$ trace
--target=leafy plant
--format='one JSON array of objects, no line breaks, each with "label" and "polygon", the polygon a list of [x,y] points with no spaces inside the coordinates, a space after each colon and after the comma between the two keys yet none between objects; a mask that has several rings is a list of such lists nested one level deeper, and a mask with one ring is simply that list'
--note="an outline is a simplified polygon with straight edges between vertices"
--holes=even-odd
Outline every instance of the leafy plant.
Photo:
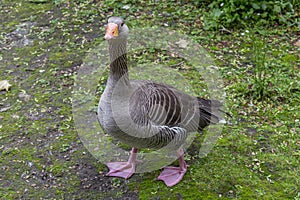
[{"label": "leafy plant", "polygon": [[66,0],[53,0],[53,3],[56,5],[60,5],[67,2]]},{"label": "leafy plant", "polygon": [[[247,95],[245,95],[249,97],[253,100],[263,101],[269,99],[267,100],[280,101],[284,101],[294,96],[298,91],[299,93],[298,86],[299,75],[294,73],[292,70],[294,64],[298,61],[296,56],[289,55],[282,50],[279,57],[276,56],[278,50],[272,49],[267,43],[264,39],[257,39],[254,35],[251,38],[252,44],[251,57],[250,55],[251,60],[250,63],[252,63],[249,67],[249,71],[252,75],[247,78],[250,83],[248,86]],[[273,54],[274,58],[270,58]]]},{"label": "leafy plant", "polygon": [[239,27],[243,27],[248,26],[253,24],[256,25],[281,24],[291,26],[299,24],[299,14],[296,10],[299,6],[299,2],[294,0],[284,1],[266,1],[252,0],[248,1],[238,0],[231,0],[227,1],[219,0],[215,0],[208,6],[210,10],[204,16],[204,27],[206,30],[211,29],[218,29],[224,27],[228,28]]},{"label": "leafy plant", "polygon": [[262,100],[266,97],[266,88],[268,87],[267,78],[267,74],[268,63],[266,60],[266,54],[265,49],[266,51],[265,44],[262,42],[264,41],[254,40],[253,45],[253,53],[254,71],[254,75],[252,81],[252,85],[251,89],[252,95],[255,99]]}]

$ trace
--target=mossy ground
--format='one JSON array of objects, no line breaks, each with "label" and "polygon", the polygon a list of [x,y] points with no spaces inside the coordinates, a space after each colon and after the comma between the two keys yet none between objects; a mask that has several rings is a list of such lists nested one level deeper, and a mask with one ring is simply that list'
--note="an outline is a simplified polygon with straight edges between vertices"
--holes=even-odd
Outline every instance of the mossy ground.
[{"label": "mossy ground", "polygon": [[[0,199],[98,199],[107,196],[123,199],[127,197],[133,199],[225,199],[233,198],[242,199],[300,199],[300,141],[300,106],[299,47],[293,46],[292,42],[300,36],[295,27],[262,28],[256,31],[237,30],[231,33],[216,31],[204,31],[201,27],[201,8],[196,8],[193,4],[160,2],[150,3],[130,1],[126,2],[81,0],[73,1],[60,0],[28,1],[11,1],[5,0],[0,3],[1,29],[0,42],[0,80],[8,80],[12,85],[9,91],[0,91],[0,108],[8,108],[0,112],[0,185]],[[233,116],[223,130],[220,138],[211,153],[205,158],[198,158],[195,149],[199,149],[202,144],[196,142],[188,149],[190,167],[182,182],[171,188],[166,187],[162,182],[154,181],[161,171],[136,175],[128,180],[106,177],[107,168],[87,152],[80,140],[73,124],[71,98],[76,71],[89,50],[102,42],[103,28],[108,16],[114,15],[126,17],[129,27],[158,26],[167,26],[190,36],[210,52],[215,59],[223,78],[227,95],[227,109]],[[265,73],[263,98],[258,98],[255,65],[255,41],[262,42],[267,45],[258,48],[265,58],[260,58],[265,65],[259,69]],[[193,80],[192,84],[197,90],[201,90],[193,72],[185,68],[182,75]],[[18,35],[16,31],[20,24],[29,22],[33,24],[25,35]],[[32,40],[34,44],[26,45],[22,43],[26,39]],[[138,59],[146,59],[142,56]],[[175,61],[169,61],[173,65]]]}]

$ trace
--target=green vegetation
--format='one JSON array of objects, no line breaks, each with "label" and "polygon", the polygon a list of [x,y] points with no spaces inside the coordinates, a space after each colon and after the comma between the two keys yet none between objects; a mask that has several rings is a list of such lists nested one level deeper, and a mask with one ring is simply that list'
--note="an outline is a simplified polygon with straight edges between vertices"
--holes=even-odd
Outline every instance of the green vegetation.
[{"label": "green vegetation", "polygon": [[239,28],[244,27],[248,27],[253,24],[261,26],[283,25],[288,26],[292,26],[299,25],[298,11],[299,7],[299,3],[294,0],[284,1],[266,1],[252,0],[248,1],[234,0],[225,1],[219,0],[215,0],[207,6],[211,9],[205,15],[204,21],[205,29],[221,28],[228,27],[230,28],[235,27]]},{"label": "green vegetation", "polygon": [[[99,199],[109,196],[122,199],[126,197],[136,199],[300,199],[299,181],[300,167],[300,63],[299,46],[294,45],[299,37],[299,1],[228,1],[221,6],[222,1],[190,3],[183,1],[174,2],[158,1],[127,1],[63,0],[3,0],[0,4],[0,80],[8,80],[11,86],[8,91],[0,90],[0,199]],[[169,189],[161,181],[154,181],[161,171],[137,174],[127,181],[117,178],[105,177],[106,167],[89,154],[79,138],[73,123],[71,98],[76,72],[89,52],[103,41],[104,27],[107,17],[112,15],[119,15],[127,19],[129,27],[167,27],[189,36],[207,50],[215,60],[223,79],[226,93],[226,107],[233,117],[228,119],[229,123],[224,126],[221,136],[212,151],[204,158],[198,158],[202,137],[198,136],[187,152],[189,168],[182,182]],[[198,95],[203,93],[202,88],[206,86],[188,64],[163,52],[151,50],[147,52],[138,52],[130,57],[138,63],[167,63],[188,79]],[[105,80],[103,77],[99,77],[99,96]]]}]

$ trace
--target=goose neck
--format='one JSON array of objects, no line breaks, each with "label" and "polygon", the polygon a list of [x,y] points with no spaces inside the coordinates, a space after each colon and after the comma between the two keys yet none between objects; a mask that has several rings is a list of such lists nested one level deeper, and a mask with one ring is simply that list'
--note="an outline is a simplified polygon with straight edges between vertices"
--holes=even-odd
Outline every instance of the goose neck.
[{"label": "goose neck", "polygon": [[122,40],[120,41],[109,41],[109,45],[110,63],[110,69],[109,80],[112,81],[119,81],[120,79],[124,80],[129,83],[128,76],[127,58],[126,55],[126,40]]}]

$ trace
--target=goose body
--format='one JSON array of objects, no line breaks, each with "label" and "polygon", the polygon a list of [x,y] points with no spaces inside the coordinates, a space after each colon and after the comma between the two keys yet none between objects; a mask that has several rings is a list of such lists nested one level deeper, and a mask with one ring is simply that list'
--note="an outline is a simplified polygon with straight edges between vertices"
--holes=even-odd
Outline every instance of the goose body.
[{"label": "goose body", "polygon": [[[110,134],[117,139],[131,146],[138,148],[151,148],[156,149],[164,147],[173,141],[180,146],[189,132],[201,131],[205,127],[214,119],[213,123],[217,123],[218,117],[209,115],[212,101],[198,98],[190,96],[168,85],[149,81],[130,81],[130,86],[123,86],[122,91],[119,97],[115,95],[113,101],[109,88],[105,90],[99,103],[98,114],[100,123],[106,132]],[[213,102],[215,106],[221,106],[217,102]],[[119,120],[116,121],[116,115]],[[119,84],[117,87],[121,87]],[[215,117],[215,119],[210,118]]]},{"label": "goose body", "polygon": [[[110,170],[108,175],[128,178],[134,173],[136,162],[136,157],[137,149],[144,148],[149,148],[158,149],[169,145],[175,150],[179,148],[190,132],[200,131],[211,123],[217,123],[221,118],[218,112],[221,106],[220,102],[191,96],[171,86],[161,83],[139,80],[129,80],[126,56],[126,42],[129,31],[123,19],[118,17],[109,17],[105,38],[109,42],[110,60],[110,72],[105,89],[100,99],[98,107],[98,118],[101,125],[106,132],[125,144],[133,147],[128,162],[106,163]],[[183,157],[183,149],[178,150],[179,160],[179,167],[166,167],[158,178],[164,181],[168,186],[172,186],[178,183],[182,178],[187,168],[186,164]]]}]

